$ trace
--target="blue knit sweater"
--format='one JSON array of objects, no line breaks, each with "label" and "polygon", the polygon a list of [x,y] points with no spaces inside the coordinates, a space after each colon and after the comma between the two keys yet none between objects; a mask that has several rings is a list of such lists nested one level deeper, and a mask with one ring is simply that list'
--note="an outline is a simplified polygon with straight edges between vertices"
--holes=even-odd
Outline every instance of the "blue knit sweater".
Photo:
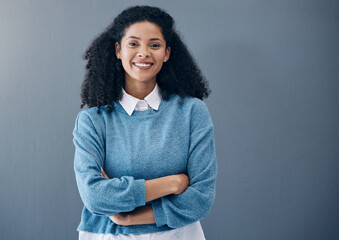
[{"label": "blue knit sweater", "polygon": [[[114,102],[115,110],[111,113],[107,112],[107,105],[103,107],[99,115],[96,107],[80,111],[76,119],[73,134],[73,142],[75,146],[74,168],[78,189],[84,206],[80,223],[77,230],[98,233],[125,234],[138,234],[165,231],[181,227],[202,219],[208,214],[214,200],[217,170],[214,137],[214,127],[208,110],[204,102],[199,99],[187,96],[181,106],[178,102],[181,98],[174,93],[169,100],[162,100],[158,110],[150,109],[142,111],[134,111],[130,117],[120,104]],[[145,203],[145,180],[152,179],[180,173],[188,174],[190,181],[190,185],[185,192],[179,195],[170,195]],[[128,212],[151,203],[153,210],[156,224],[125,226],[117,225],[110,220],[109,216],[122,212]],[[101,176],[101,166],[105,171],[110,179]]]}]

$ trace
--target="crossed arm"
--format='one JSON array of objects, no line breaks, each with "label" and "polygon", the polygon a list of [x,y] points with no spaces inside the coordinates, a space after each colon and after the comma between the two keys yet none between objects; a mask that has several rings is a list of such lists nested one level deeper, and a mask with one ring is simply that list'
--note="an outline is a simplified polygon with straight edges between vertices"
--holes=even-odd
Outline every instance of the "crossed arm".
[{"label": "crossed arm", "polygon": [[[146,198],[144,202],[148,202],[161,197],[172,194],[180,194],[184,192],[187,188],[189,184],[189,179],[187,175],[183,174],[179,174],[177,175],[173,175],[145,181]],[[155,220],[153,210],[151,205],[146,205],[148,206],[141,207],[127,214],[121,213],[115,214],[109,217],[116,224],[125,226],[132,225],[151,224],[155,224]],[[104,177],[109,178],[102,168],[101,170]]]},{"label": "crossed arm", "polygon": [[[110,179],[107,175],[100,174],[100,166],[104,166],[104,158],[105,154],[103,134],[101,134],[100,124],[95,127],[92,118],[97,116],[92,116],[84,111],[79,113],[73,133],[73,141],[75,148],[74,170],[80,195],[87,209],[94,214],[104,216],[109,216],[112,221],[119,225],[134,225],[155,223],[157,227],[166,226],[173,228],[180,228],[205,217],[210,209],[214,200],[217,169],[217,165],[215,153],[213,132],[214,128],[205,105],[201,101],[196,107],[197,114],[193,114],[190,136],[189,152],[187,160],[187,176],[183,174],[168,176],[151,180],[135,179],[131,176],[125,176]],[[148,201],[152,201],[150,205],[143,207]]]}]

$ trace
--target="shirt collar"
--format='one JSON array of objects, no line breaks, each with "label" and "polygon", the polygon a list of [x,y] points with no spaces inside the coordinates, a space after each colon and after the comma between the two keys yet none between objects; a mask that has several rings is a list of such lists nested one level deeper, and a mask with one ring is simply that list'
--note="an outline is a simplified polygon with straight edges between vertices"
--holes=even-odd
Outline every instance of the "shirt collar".
[{"label": "shirt collar", "polygon": [[[137,103],[141,100],[129,94],[122,88],[123,94],[122,98],[119,102],[120,104],[130,116],[131,116],[137,104]],[[144,99],[151,108],[155,110],[158,110],[160,104],[162,99],[160,92],[160,90],[158,85],[157,82],[154,88],[151,93],[148,94]]]}]

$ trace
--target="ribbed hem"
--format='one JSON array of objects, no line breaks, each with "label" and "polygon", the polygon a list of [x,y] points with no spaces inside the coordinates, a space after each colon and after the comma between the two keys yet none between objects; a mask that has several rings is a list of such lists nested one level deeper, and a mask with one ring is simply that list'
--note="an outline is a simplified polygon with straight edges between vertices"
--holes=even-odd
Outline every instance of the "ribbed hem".
[{"label": "ribbed hem", "polygon": [[162,207],[162,200],[161,198],[153,201],[152,202],[152,207],[156,224],[157,227],[160,227],[166,225],[167,221],[166,215],[164,209]]},{"label": "ribbed hem", "polygon": [[143,179],[139,179],[134,181],[134,191],[132,192],[135,192],[135,207],[143,206],[147,203],[145,201],[146,197],[145,182],[145,180]]}]

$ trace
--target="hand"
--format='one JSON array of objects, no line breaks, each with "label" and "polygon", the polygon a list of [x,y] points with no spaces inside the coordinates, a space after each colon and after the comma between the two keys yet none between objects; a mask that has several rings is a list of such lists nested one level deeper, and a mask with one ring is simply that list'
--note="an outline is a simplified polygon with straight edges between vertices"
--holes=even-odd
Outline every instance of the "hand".
[{"label": "hand", "polygon": [[113,215],[109,217],[111,220],[113,222],[118,225],[125,226],[131,225],[130,224],[130,215],[126,214],[119,213],[114,215]]},{"label": "hand", "polygon": [[154,217],[154,215],[153,210],[151,205],[149,205],[145,206],[139,207],[130,212],[126,213],[122,213],[116,214],[110,217],[110,218],[115,224],[125,226],[135,225],[154,224],[156,223]]},{"label": "hand", "polygon": [[108,175],[104,172],[103,168],[101,168],[102,172],[102,175],[107,178],[109,179]]},{"label": "hand", "polygon": [[173,175],[175,176],[175,180],[177,189],[174,193],[175,194],[181,194],[188,188],[189,184],[189,179],[187,175],[185,174],[176,174],[178,175]]}]

